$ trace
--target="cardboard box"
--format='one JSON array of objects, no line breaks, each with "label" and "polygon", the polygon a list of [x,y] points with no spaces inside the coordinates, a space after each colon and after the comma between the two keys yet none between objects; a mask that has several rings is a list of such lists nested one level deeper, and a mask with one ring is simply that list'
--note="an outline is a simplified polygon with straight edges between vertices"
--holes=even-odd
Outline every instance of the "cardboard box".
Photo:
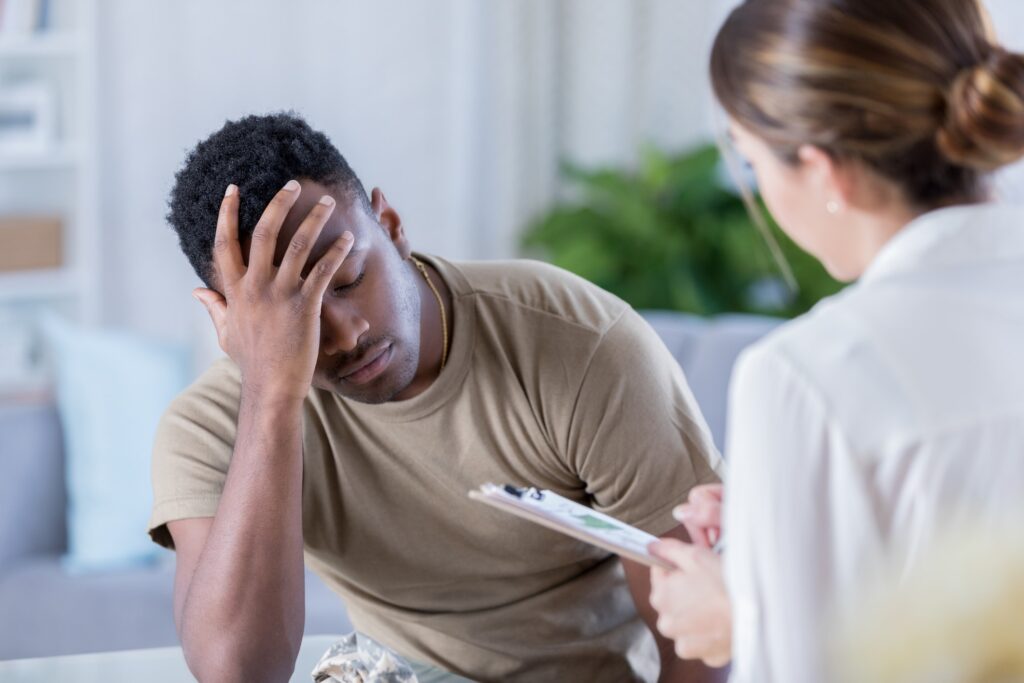
[{"label": "cardboard box", "polygon": [[62,266],[62,222],[59,217],[49,216],[1,216],[0,221],[0,272],[36,269],[56,268]]}]

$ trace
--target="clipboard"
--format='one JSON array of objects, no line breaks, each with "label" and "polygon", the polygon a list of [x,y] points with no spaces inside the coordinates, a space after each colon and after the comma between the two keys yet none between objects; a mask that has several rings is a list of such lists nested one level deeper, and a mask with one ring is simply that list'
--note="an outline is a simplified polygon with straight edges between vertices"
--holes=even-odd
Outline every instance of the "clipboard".
[{"label": "clipboard", "polygon": [[601,548],[623,557],[650,567],[674,568],[670,563],[649,553],[647,546],[658,538],[635,527],[547,490],[543,490],[485,483],[478,489],[469,491],[469,497],[498,509]]}]

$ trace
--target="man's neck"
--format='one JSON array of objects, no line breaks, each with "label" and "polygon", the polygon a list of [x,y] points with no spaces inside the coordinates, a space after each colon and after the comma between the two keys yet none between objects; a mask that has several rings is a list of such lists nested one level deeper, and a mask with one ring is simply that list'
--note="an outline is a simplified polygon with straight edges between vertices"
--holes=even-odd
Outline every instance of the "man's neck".
[{"label": "man's neck", "polygon": [[[445,354],[445,336],[442,325],[441,309],[436,295],[413,261],[409,260],[406,265],[413,270],[420,302],[420,343],[419,364],[413,380],[407,388],[395,396],[393,400],[405,400],[410,399],[426,391],[440,375]],[[444,307],[444,321],[447,327],[447,348],[449,355],[452,343],[454,314],[451,291],[436,269],[428,263],[424,262],[430,282],[434,285]]]}]

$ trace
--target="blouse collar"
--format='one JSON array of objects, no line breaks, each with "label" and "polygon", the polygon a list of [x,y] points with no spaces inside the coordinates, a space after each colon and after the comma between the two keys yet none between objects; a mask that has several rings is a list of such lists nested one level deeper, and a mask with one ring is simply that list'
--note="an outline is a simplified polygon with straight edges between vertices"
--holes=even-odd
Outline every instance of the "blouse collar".
[{"label": "blouse collar", "polygon": [[932,266],[946,267],[981,262],[1019,259],[1024,258],[1024,207],[990,204],[956,206],[933,211],[920,216],[909,223],[886,243],[860,279],[862,284],[891,276]]}]

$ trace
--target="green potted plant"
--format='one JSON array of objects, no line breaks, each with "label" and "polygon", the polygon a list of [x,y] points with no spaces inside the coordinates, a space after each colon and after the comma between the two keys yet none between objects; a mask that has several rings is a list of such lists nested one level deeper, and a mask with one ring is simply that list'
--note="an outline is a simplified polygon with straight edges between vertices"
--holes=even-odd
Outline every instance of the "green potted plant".
[{"label": "green potted plant", "polygon": [[645,150],[636,172],[608,169],[590,171],[571,166],[563,168],[574,192],[574,199],[560,203],[528,227],[523,239],[524,249],[589,280],[624,299],[635,308],[678,310],[704,315],[737,312],[791,317],[807,310],[822,298],[842,288],[816,261],[793,244],[764,213],[767,224],[794,276],[796,287],[789,287],[763,236],[758,231],[741,197],[728,187],[718,148],[708,144],[674,156],[651,149]]}]

